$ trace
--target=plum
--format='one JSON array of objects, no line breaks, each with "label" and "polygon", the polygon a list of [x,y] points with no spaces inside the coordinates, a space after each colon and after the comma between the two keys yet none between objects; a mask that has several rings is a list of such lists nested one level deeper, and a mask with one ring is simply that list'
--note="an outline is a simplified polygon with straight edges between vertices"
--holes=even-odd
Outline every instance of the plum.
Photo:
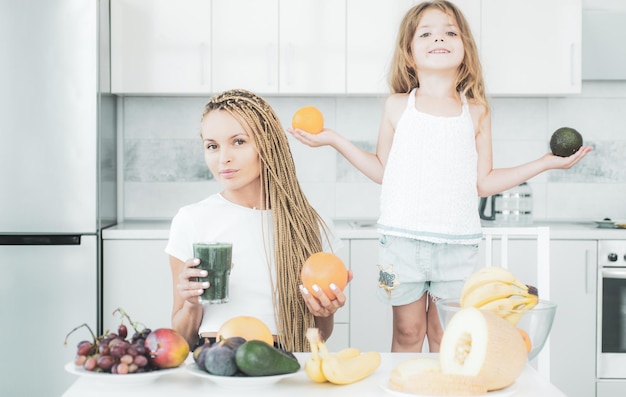
[{"label": "plum", "polygon": [[219,342],[209,348],[204,357],[204,364],[206,371],[214,375],[225,376],[233,376],[238,370],[235,359],[235,350],[225,345],[225,343]]}]

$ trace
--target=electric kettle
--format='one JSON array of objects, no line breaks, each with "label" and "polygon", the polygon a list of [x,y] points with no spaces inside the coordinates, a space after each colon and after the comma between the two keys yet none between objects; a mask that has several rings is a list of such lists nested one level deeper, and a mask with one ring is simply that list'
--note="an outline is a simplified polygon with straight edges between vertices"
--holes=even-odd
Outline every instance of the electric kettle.
[{"label": "electric kettle", "polygon": [[[518,186],[501,193],[488,197],[480,198],[479,213],[481,219],[486,220],[494,221],[494,224],[515,226],[532,224],[532,213],[533,205],[532,190],[528,184],[525,182]],[[486,212],[489,207],[489,213]]]}]

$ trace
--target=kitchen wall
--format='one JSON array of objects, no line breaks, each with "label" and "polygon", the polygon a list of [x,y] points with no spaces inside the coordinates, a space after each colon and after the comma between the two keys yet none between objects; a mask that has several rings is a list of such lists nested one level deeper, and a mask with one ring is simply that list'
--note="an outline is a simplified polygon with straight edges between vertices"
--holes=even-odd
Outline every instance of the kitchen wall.
[{"label": "kitchen wall", "polygon": [[[535,220],[595,220],[605,218],[626,219],[626,81],[584,81],[581,94],[564,97],[491,98],[494,163],[495,167],[508,167],[532,160],[549,151],[549,140],[553,131],[562,126],[575,127],[583,136],[585,145],[592,145],[595,149],[585,159],[570,170],[551,170],[528,181],[533,190]],[[199,123],[203,106],[209,97],[191,97],[125,96],[118,99],[118,128],[119,156],[118,183],[121,188],[118,205],[119,219],[169,220],[180,206],[200,200],[219,189],[204,163],[199,135]],[[331,148],[308,148],[290,137],[291,146],[301,183],[311,202],[326,216],[337,218],[376,218],[379,212],[379,185],[368,180]],[[374,152],[384,97],[335,96],[319,97],[265,96],[277,112],[285,127],[289,126],[292,113],[302,105],[318,106],[324,114],[327,127],[335,129],[363,148]]]}]

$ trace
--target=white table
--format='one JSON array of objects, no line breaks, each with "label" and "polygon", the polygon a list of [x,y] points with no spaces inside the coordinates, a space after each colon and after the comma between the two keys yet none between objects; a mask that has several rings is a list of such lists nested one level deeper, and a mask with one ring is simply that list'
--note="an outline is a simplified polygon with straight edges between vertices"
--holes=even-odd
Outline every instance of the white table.
[{"label": "white table", "polygon": [[[184,369],[170,374],[166,374],[147,384],[128,386],[104,384],[92,378],[81,377],[64,393],[62,397],[119,397],[132,396],[169,397],[174,396],[197,397],[243,396],[252,395],[261,397],[265,396],[316,397],[379,395],[389,395],[381,388],[381,383],[387,380],[390,372],[397,364],[407,359],[418,356],[414,353],[382,353],[382,362],[377,371],[362,381],[349,385],[340,386],[327,383],[319,384],[312,381],[306,376],[304,370],[300,370],[295,376],[284,379],[275,384],[256,390],[243,390],[239,391],[218,386],[208,379],[195,376]],[[533,367],[528,364],[516,382],[516,390],[515,397],[567,397],[548,381],[539,375]],[[297,353],[298,359],[302,365],[309,353]]]}]

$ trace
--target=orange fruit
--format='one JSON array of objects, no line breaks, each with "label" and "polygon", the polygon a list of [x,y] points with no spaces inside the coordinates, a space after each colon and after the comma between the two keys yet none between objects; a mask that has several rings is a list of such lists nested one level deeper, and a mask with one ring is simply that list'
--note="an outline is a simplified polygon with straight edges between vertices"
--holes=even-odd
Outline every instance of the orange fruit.
[{"label": "orange fruit", "polygon": [[251,316],[238,316],[230,319],[223,323],[217,333],[216,340],[220,340],[220,336],[226,339],[232,337],[241,337],[247,340],[260,340],[272,345],[274,344],[273,336],[268,326],[258,318]]},{"label": "orange fruit", "polygon": [[529,353],[532,347],[532,342],[527,332],[520,328],[516,328],[519,333],[523,339],[525,343],[527,353]]},{"label": "orange fruit", "polygon": [[322,114],[320,110],[313,106],[306,106],[297,110],[294,114],[292,120],[292,127],[295,129],[300,129],[305,131],[309,133],[315,134],[319,133],[323,130],[324,126],[324,119]]},{"label": "orange fruit", "polygon": [[346,266],[340,258],[334,254],[323,252],[319,252],[311,255],[304,263],[301,272],[301,280],[304,286],[312,293],[314,293],[313,286],[315,284],[321,288],[328,298],[332,300],[336,298],[329,285],[333,282],[340,290],[344,289],[347,283],[348,275]]}]

